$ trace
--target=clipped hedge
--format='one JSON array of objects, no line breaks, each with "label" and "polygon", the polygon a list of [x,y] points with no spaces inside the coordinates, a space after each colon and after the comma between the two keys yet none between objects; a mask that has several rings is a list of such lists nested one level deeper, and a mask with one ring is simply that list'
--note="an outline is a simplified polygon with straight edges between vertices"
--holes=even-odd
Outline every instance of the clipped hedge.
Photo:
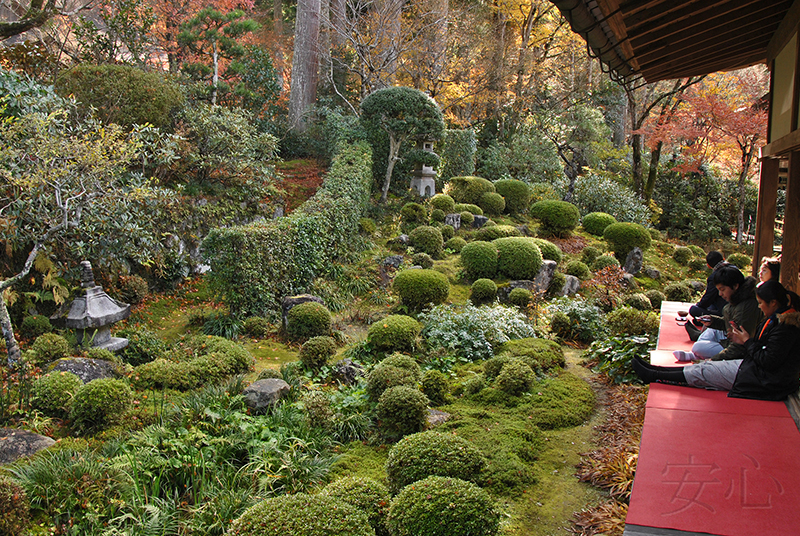
[{"label": "clipped hedge", "polygon": [[80,387],[76,392],[71,404],[69,415],[73,428],[80,433],[90,433],[102,430],[119,420],[132,404],[133,396],[131,389],[124,380],[105,378],[94,380]]},{"label": "clipped hedge", "polygon": [[385,525],[386,517],[388,513],[388,507],[391,497],[385,485],[371,478],[357,477],[350,476],[339,479],[327,485],[321,493],[328,496],[336,497],[356,507],[368,515],[369,522],[377,536],[383,536],[388,533]]},{"label": "clipped hedge", "polygon": [[372,180],[370,150],[364,143],[345,147],[334,159],[323,184],[314,196],[287,217],[245,225],[212,230],[202,244],[203,257],[210,265],[209,282],[235,316],[278,316],[282,297],[301,293],[326,267],[360,247],[359,222],[363,216],[368,202]]},{"label": "clipped hedge", "polygon": [[440,193],[435,195],[430,198],[428,202],[432,209],[437,209],[442,211],[446,214],[455,213],[455,202],[453,198],[449,195]]},{"label": "clipped hedge", "polygon": [[497,269],[499,273],[511,279],[533,280],[540,269],[543,261],[541,252],[533,239],[524,237],[508,237],[496,239],[491,243],[496,246],[498,253]]},{"label": "clipped hedge", "polygon": [[487,192],[480,197],[478,204],[483,210],[486,215],[501,215],[505,210],[505,206],[506,204],[504,199],[500,194],[493,192]]},{"label": "clipped hedge", "polygon": [[596,236],[603,236],[603,232],[608,226],[617,222],[616,218],[613,216],[604,212],[592,212],[584,216],[582,220],[582,225],[585,231]]},{"label": "clipped hedge", "polygon": [[427,407],[430,401],[420,390],[406,385],[387,388],[381,395],[376,407],[376,411],[380,431],[383,436],[390,439],[399,439],[407,435],[419,432],[424,429],[427,419]]},{"label": "clipped hedge", "polygon": [[497,286],[492,279],[482,278],[477,280],[472,284],[471,289],[470,300],[477,305],[480,304],[494,301],[497,295]]},{"label": "clipped hedge", "polygon": [[393,289],[400,297],[404,305],[415,311],[420,310],[431,304],[435,305],[443,303],[448,297],[450,285],[446,276],[440,272],[428,269],[408,269],[400,272],[395,278],[392,285]]},{"label": "clipped hedge", "polygon": [[66,417],[69,413],[72,400],[75,394],[84,384],[74,373],[63,371],[53,371],[36,379],[31,386],[32,399],[31,403],[32,407],[41,411],[46,415],[61,418]]},{"label": "clipped hedge", "polygon": [[409,235],[411,245],[417,250],[428,254],[434,259],[441,259],[443,255],[443,246],[444,242],[442,234],[438,228],[430,226],[421,226],[414,229]]},{"label": "clipped hedge", "polygon": [[470,279],[492,278],[497,274],[498,250],[496,245],[490,242],[484,241],[474,241],[463,247],[461,251],[461,263],[464,267]]},{"label": "clipped hedge", "polygon": [[461,176],[450,178],[448,194],[458,203],[478,205],[481,198],[485,193],[495,193],[495,187],[493,183],[485,178],[473,176]]},{"label": "clipped hedge", "polygon": [[459,213],[467,212],[473,215],[483,215],[483,210],[478,206],[474,204],[464,203],[456,203],[454,210]]},{"label": "clipped hedge", "polygon": [[381,320],[379,320],[370,325],[368,332],[367,339],[374,348],[381,351],[414,351],[416,344],[416,340],[421,330],[421,324],[413,318],[405,315],[391,315]]},{"label": "clipped hedge", "polygon": [[501,179],[494,182],[496,192],[504,198],[505,202],[505,213],[512,214],[520,214],[527,210],[531,200],[532,194],[531,190],[527,183],[519,180],[511,179]]},{"label": "clipped hedge", "polygon": [[308,301],[294,306],[287,312],[287,333],[290,339],[295,340],[305,340],[313,337],[329,335],[331,330],[331,314],[325,306],[315,301]]},{"label": "clipped hedge", "polygon": [[475,240],[490,242],[498,238],[520,236],[521,232],[516,227],[509,225],[492,225],[490,226],[485,226],[475,232],[474,236]]},{"label": "clipped hedge", "polygon": [[542,200],[533,204],[530,209],[530,215],[534,218],[539,221],[541,225],[540,230],[544,235],[561,236],[569,236],[577,225],[580,219],[580,214],[578,208],[574,205],[565,201],[551,200]]},{"label": "clipped hedge", "polygon": [[644,251],[650,247],[652,239],[648,230],[640,224],[625,222],[608,225],[604,231],[603,237],[608,243],[610,248],[618,259],[624,260],[630,251],[637,247]]},{"label": "clipped hedge", "polygon": [[542,255],[542,258],[546,260],[552,260],[559,264],[562,259],[562,252],[559,246],[547,240],[538,238],[533,238],[534,243],[536,243],[540,250]]}]

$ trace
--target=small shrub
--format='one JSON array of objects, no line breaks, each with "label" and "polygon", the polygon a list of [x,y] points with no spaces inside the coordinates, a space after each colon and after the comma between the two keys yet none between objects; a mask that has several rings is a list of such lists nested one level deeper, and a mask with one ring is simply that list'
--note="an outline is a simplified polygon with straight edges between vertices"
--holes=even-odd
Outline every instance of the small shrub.
[{"label": "small shrub", "polygon": [[90,347],[86,352],[87,357],[91,359],[103,360],[115,363],[122,363],[122,360],[115,354],[111,351],[107,349],[98,347]]},{"label": "small shrub", "polygon": [[430,269],[434,266],[434,262],[430,255],[426,253],[417,253],[412,256],[411,261],[413,265],[422,267],[424,269]]},{"label": "small shrub", "polygon": [[579,210],[576,206],[564,201],[550,200],[543,200],[535,203],[531,206],[530,212],[531,216],[539,221],[541,225],[540,230],[544,236],[569,236],[577,225],[580,218]]},{"label": "small shrub", "polygon": [[40,336],[49,333],[53,332],[53,327],[50,321],[46,316],[40,315],[31,315],[23,318],[20,328],[20,336],[24,339],[35,339]]},{"label": "small shrub", "polygon": [[166,343],[159,338],[151,331],[142,327],[130,327],[120,331],[120,336],[124,337],[128,339],[128,345],[119,352],[120,357],[127,363],[136,366],[154,361],[154,360],[165,356],[168,350]]},{"label": "small shrub", "polygon": [[52,333],[46,333],[36,338],[31,348],[36,364],[40,365],[44,365],[68,356],[71,351],[70,343],[62,336]]},{"label": "small shrub", "polygon": [[566,277],[563,273],[559,272],[555,272],[551,280],[547,290],[547,297],[557,297],[562,291],[566,283]]},{"label": "small shrub", "polygon": [[660,291],[655,289],[652,289],[645,292],[645,296],[650,300],[653,310],[660,311],[661,307],[661,304],[666,298],[665,294]]},{"label": "small shrub", "polygon": [[428,202],[433,209],[437,209],[442,211],[446,214],[450,214],[455,212],[455,202],[453,198],[448,195],[439,193],[430,198]]},{"label": "small shrub", "polygon": [[260,317],[248,317],[243,324],[243,330],[249,337],[261,339],[269,335],[272,329],[270,324],[266,318]]},{"label": "small shrub", "polygon": [[389,502],[391,498],[389,491],[385,485],[371,478],[357,477],[350,476],[338,479],[326,486],[322,491],[323,495],[336,497],[366,513],[370,524],[375,532],[376,536],[384,536],[388,534],[385,524]]},{"label": "small shrub", "polygon": [[575,260],[568,262],[565,268],[566,275],[571,275],[576,277],[583,281],[587,280],[591,278],[591,272],[589,268],[585,263],[581,261]]},{"label": "small shrub", "polygon": [[734,266],[739,268],[747,274],[752,262],[751,258],[744,254],[740,253],[733,253],[727,257],[726,261]]},{"label": "small shrub", "polygon": [[441,372],[434,369],[425,371],[423,375],[422,380],[422,391],[428,398],[432,406],[440,406],[448,403],[449,385],[447,377]]},{"label": "small shrub", "polygon": [[619,267],[620,263],[615,256],[608,255],[601,255],[595,259],[592,265],[592,269],[595,271],[599,271],[610,266]]},{"label": "small shrub", "polygon": [[448,249],[458,254],[463,250],[467,243],[462,237],[453,237],[448,240],[445,244],[445,249]]},{"label": "small shrub", "polygon": [[418,311],[431,304],[436,305],[444,302],[448,297],[450,286],[447,277],[440,272],[434,270],[416,269],[408,269],[400,272],[394,279],[392,288],[400,297],[403,303],[411,310]]},{"label": "small shrub", "polygon": [[527,289],[523,288],[515,288],[509,293],[508,298],[508,302],[513,305],[517,307],[523,308],[527,307],[530,303],[533,297],[531,291]]},{"label": "small shrub", "polygon": [[468,441],[456,435],[443,433],[436,431],[427,431],[406,436],[390,449],[386,464],[386,473],[390,491],[396,493],[406,486],[430,476],[457,477],[476,484],[481,484],[482,474],[486,467],[486,459],[482,453]]},{"label": "small shrub", "polygon": [[662,238],[661,233],[658,229],[650,228],[649,227],[649,232],[653,241],[661,240]]},{"label": "small shrub", "polygon": [[500,194],[493,192],[487,192],[480,197],[478,204],[483,210],[486,215],[502,215],[505,209],[505,200]]},{"label": "small shrub", "polygon": [[692,295],[692,290],[684,284],[680,283],[669,283],[664,289],[664,293],[668,301],[672,301],[687,302],[691,301]]},{"label": "small shrub", "polygon": [[566,371],[562,371],[557,377],[549,377],[536,385],[537,396],[532,397],[530,410],[532,414],[529,423],[543,429],[554,429],[577,426],[585,422],[594,409],[596,400],[594,390],[586,381]]},{"label": "small shrub", "polygon": [[122,417],[131,405],[133,396],[130,387],[123,380],[115,379],[97,379],[84,385],[75,393],[69,415],[74,429],[81,433],[89,433],[102,430]]},{"label": "small shrub", "polygon": [[5,476],[0,475],[0,535],[7,536],[13,536],[27,534],[26,530],[30,524],[31,520],[30,513],[30,505],[25,490],[17,483]]},{"label": "small shrub", "polygon": [[601,337],[605,331],[601,310],[597,307],[582,299],[575,299],[563,297],[552,301],[548,307],[548,311],[553,315],[551,319],[551,331],[558,336],[566,340],[574,340],[582,342],[591,342],[597,337]]},{"label": "small shrub", "polygon": [[454,208],[455,212],[461,213],[466,212],[473,216],[479,215],[483,216],[483,211],[480,207],[475,204],[463,203],[456,203]]},{"label": "small shrub", "polygon": [[582,249],[581,256],[581,260],[588,266],[592,266],[594,262],[602,253],[598,248],[592,246],[588,246]]},{"label": "small shrub", "polygon": [[460,214],[461,228],[468,228],[472,226],[474,222],[474,216],[471,212],[467,211],[461,211]]},{"label": "small shrub", "polygon": [[31,391],[32,399],[31,404],[33,408],[38,410],[46,415],[58,418],[64,418],[69,414],[70,406],[75,393],[83,386],[83,382],[73,373],[60,371],[54,371],[37,378],[32,385]]},{"label": "small shrub", "polygon": [[562,259],[562,253],[560,248],[555,244],[547,240],[536,238],[531,239],[540,249],[543,259],[556,261],[556,263],[560,263]]},{"label": "small shrub", "polygon": [[431,476],[403,489],[393,500],[390,506],[387,524],[393,536],[494,536],[499,530],[499,516],[488,493],[474,484],[455,478]]},{"label": "small shrub", "polygon": [[406,223],[425,223],[428,218],[427,210],[422,204],[411,202],[404,205],[401,209],[401,218]]},{"label": "small shrub", "polygon": [[584,216],[582,220],[582,225],[585,231],[596,236],[603,236],[603,233],[606,227],[617,222],[616,218],[609,214],[602,212],[592,212]]},{"label": "small shrub", "polygon": [[707,269],[707,263],[704,257],[694,257],[688,261],[688,266],[692,271],[703,271]]},{"label": "small shrub", "polygon": [[603,236],[618,259],[625,259],[629,252],[637,246],[644,251],[650,247],[651,243],[651,238],[648,230],[640,224],[626,222],[612,224],[606,227]]},{"label": "small shrub", "polygon": [[695,244],[690,244],[688,247],[692,252],[694,256],[705,258],[706,252],[700,247]]},{"label": "small shrub", "polygon": [[302,405],[305,410],[308,422],[312,427],[330,430],[334,416],[334,412],[332,408],[330,399],[324,392],[317,390],[312,390],[303,394],[302,401]]},{"label": "small shrub", "polygon": [[499,351],[499,356],[506,359],[510,357],[518,359],[524,362],[534,371],[544,370],[545,371],[556,368],[562,368],[566,366],[565,356],[561,345],[551,340],[539,338],[525,338],[523,339],[512,340],[503,344]]},{"label": "small shrub", "polygon": [[478,393],[483,390],[486,386],[486,378],[482,375],[478,375],[471,377],[464,382],[463,387],[465,394],[470,395],[474,395]]},{"label": "small shrub", "polygon": [[242,322],[237,318],[227,313],[219,312],[208,316],[203,326],[203,332],[205,335],[221,337],[232,340],[237,339],[242,328]]},{"label": "small shrub", "polygon": [[374,234],[377,230],[377,224],[373,219],[369,218],[360,218],[358,223],[360,232],[365,234],[370,235]]},{"label": "small shrub", "polygon": [[440,259],[443,255],[443,238],[439,229],[431,226],[421,226],[414,229],[409,235],[409,239],[412,246],[417,250],[428,254],[435,259]]},{"label": "small shrub", "polygon": [[403,315],[391,315],[381,320],[379,320],[370,325],[368,332],[367,339],[372,346],[377,350],[390,352],[405,351],[414,351],[416,347],[416,342],[422,326],[413,318]]},{"label": "small shrub", "polygon": [[521,236],[520,232],[516,227],[508,225],[488,225],[488,224],[475,232],[475,239],[482,241],[492,241],[498,238]]},{"label": "small shrub", "polygon": [[445,212],[439,209],[432,209],[430,217],[430,223],[439,223],[444,222],[446,216]]},{"label": "small shrub", "polygon": [[404,386],[415,388],[421,379],[421,371],[419,366],[413,358],[400,354],[395,354],[385,359],[373,368],[367,377],[366,392],[370,400],[377,402],[385,391],[391,387]]},{"label": "small shrub", "polygon": [[535,378],[535,375],[531,367],[521,360],[512,358],[505,363],[497,377],[496,382],[498,388],[502,391],[512,396],[518,396],[530,390]]},{"label": "small shrub", "polygon": [[497,286],[492,279],[482,278],[474,282],[471,287],[471,294],[470,298],[473,303],[478,304],[490,302],[494,301],[497,295]]},{"label": "small shrub", "polygon": [[136,305],[142,302],[149,294],[149,286],[146,280],[140,276],[136,275],[130,276],[121,276],[119,284],[120,292],[120,297],[123,302],[133,305]]},{"label": "small shrub", "polygon": [[287,312],[287,333],[290,339],[295,340],[304,340],[313,337],[327,335],[331,332],[331,314],[325,306],[315,301],[309,301],[294,306]]},{"label": "small shrub", "polygon": [[455,230],[451,225],[442,224],[438,228],[442,236],[444,241],[446,242],[451,239],[455,236]]},{"label": "small shrub", "polygon": [[499,273],[511,279],[520,279],[533,280],[542,266],[542,254],[533,239],[521,237],[496,238],[492,243],[497,247],[498,255],[497,268]]},{"label": "small shrub", "polygon": [[317,371],[327,364],[329,358],[333,356],[336,352],[336,345],[334,339],[328,336],[317,336],[309,339],[302,345],[299,354],[300,360],[305,368],[309,370]]},{"label": "small shrub", "polygon": [[625,305],[632,307],[641,311],[651,311],[653,307],[649,299],[645,294],[641,293],[635,293],[629,295],[624,298],[623,303]]},{"label": "small shrub", "polygon": [[483,376],[487,382],[494,382],[502,369],[502,368],[511,358],[507,355],[499,355],[489,359],[485,360],[483,364]]},{"label": "small shrub", "polygon": [[472,176],[465,176],[461,177],[451,177],[449,184],[449,193],[454,200],[458,203],[473,204],[477,204],[483,194],[495,192],[495,187],[491,182],[484,178]]},{"label": "small shrub", "polygon": [[649,335],[653,336],[657,335],[660,325],[660,318],[658,314],[650,310],[643,310],[627,306],[623,306],[612,311],[606,315],[606,324],[612,336],[635,335]]},{"label": "small shrub", "polygon": [[686,266],[693,255],[692,251],[687,247],[681,246],[677,246],[674,250],[672,257],[678,264],[682,266]]},{"label": "small shrub", "polygon": [[502,179],[494,182],[496,192],[504,198],[505,202],[505,212],[509,214],[520,214],[525,211],[530,203],[532,194],[530,187],[525,182],[513,179]]},{"label": "small shrub", "polygon": [[381,395],[376,408],[380,431],[384,437],[391,439],[398,439],[409,434],[417,433],[424,428],[427,416],[427,408],[429,401],[425,395],[419,390],[408,386],[402,385],[386,389]]},{"label": "small shrub", "polygon": [[498,251],[497,247],[494,243],[483,241],[474,241],[466,245],[461,251],[461,263],[466,270],[469,279],[492,278],[497,274]]}]

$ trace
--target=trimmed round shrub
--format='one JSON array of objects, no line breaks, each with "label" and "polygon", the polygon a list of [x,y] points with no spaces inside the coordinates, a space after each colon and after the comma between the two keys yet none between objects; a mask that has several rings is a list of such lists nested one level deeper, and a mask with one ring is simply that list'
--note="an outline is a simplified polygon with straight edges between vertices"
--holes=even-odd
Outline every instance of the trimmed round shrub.
[{"label": "trimmed round shrub", "polygon": [[370,235],[374,234],[377,230],[377,225],[375,221],[371,218],[359,218],[359,231],[365,234]]},{"label": "trimmed round shrub", "polygon": [[444,222],[446,216],[445,212],[439,209],[432,209],[430,217],[430,221],[433,223],[439,223]]},{"label": "trimmed round shrub", "polygon": [[128,339],[128,345],[119,352],[119,354],[123,361],[132,365],[136,366],[151,362],[166,355],[168,348],[165,342],[159,338],[151,331],[142,327],[130,327],[121,331],[119,335]]},{"label": "trimmed round shrub", "polygon": [[692,295],[692,290],[684,284],[680,283],[669,283],[664,289],[664,293],[668,301],[672,301],[687,302],[691,301]]},{"label": "trimmed round shrub", "polygon": [[480,207],[475,204],[465,203],[456,203],[454,208],[455,212],[461,213],[466,212],[474,216],[479,215],[483,215],[483,211]]},{"label": "trimmed round shrub", "polygon": [[582,280],[587,280],[591,278],[591,272],[589,268],[585,263],[581,261],[574,260],[567,263],[565,270],[566,274],[574,276]]},{"label": "trimmed round shrub", "polygon": [[495,382],[498,388],[502,391],[513,396],[518,396],[530,390],[535,379],[535,375],[531,367],[521,360],[513,358],[504,364]]},{"label": "trimmed round shrub", "polygon": [[431,430],[406,436],[390,449],[386,464],[387,481],[391,492],[396,493],[406,486],[430,476],[457,477],[480,485],[486,465],[486,458],[475,446],[465,439],[456,435]]},{"label": "trimmed round shrub", "polygon": [[443,224],[437,227],[438,228],[445,242],[454,237],[455,233],[455,229],[451,225]]},{"label": "trimmed round shrub", "polygon": [[390,506],[387,524],[393,536],[494,536],[499,530],[499,515],[488,493],[474,484],[457,478],[430,476],[403,489],[393,500]]},{"label": "trimmed round shrub", "polygon": [[429,254],[420,252],[413,255],[411,261],[412,265],[419,266],[424,269],[431,269],[435,263]]},{"label": "trimmed round shrub", "polygon": [[542,266],[542,256],[538,247],[532,239],[523,237],[509,237],[507,238],[500,238],[491,242],[497,247],[498,255],[497,268],[499,273],[511,279],[522,279],[533,280]]},{"label": "trimmed round shrub", "polygon": [[471,287],[471,294],[470,298],[473,303],[478,304],[490,302],[494,301],[497,295],[497,287],[493,280],[485,278],[481,278],[474,282]]},{"label": "trimmed round shrub", "polygon": [[401,217],[404,222],[409,223],[425,223],[428,219],[428,214],[426,208],[421,204],[413,202],[408,202],[401,209]]},{"label": "trimmed round shrub", "polygon": [[32,398],[31,403],[32,407],[49,416],[63,418],[69,414],[71,402],[76,392],[83,386],[83,382],[74,373],[62,371],[54,371],[37,378],[33,383],[31,389]]},{"label": "trimmed round shrub", "polygon": [[305,410],[308,422],[312,427],[330,430],[334,413],[331,407],[331,402],[329,397],[324,392],[317,390],[312,390],[303,394],[302,399],[302,405]]},{"label": "trimmed round shrub", "polygon": [[692,252],[694,256],[705,258],[706,254],[706,252],[700,247],[695,244],[689,244],[691,245],[687,246]]},{"label": "trimmed round shrub", "polygon": [[632,335],[648,335],[653,336],[657,335],[660,325],[660,319],[659,314],[649,310],[641,310],[626,305],[618,308],[612,311],[606,315],[606,325],[613,336]]},{"label": "trimmed round shrub", "polygon": [[393,290],[400,296],[402,303],[412,310],[417,311],[431,304],[436,305],[443,303],[448,297],[450,285],[446,276],[440,272],[434,270],[418,269],[407,269],[398,273],[393,282]]},{"label": "trimmed round shrub", "polygon": [[592,265],[592,269],[595,271],[599,271],[610,266],[620,267],[620,262],[614,256],[608,255],[601,255],[595,259]]},{"label": "trimmed round shrub", "polygon": [[573,335],[572,321],[566,313],[559,311],[552,316],[550,323],[550,328],[551,332],[562,339],[566,339],[569,340]]},{"label": "trimmed round shrub", "polygon": [[744,254],[740,253],[733,253],[727,257],[726,261],[734,266],[738,267],[742,271],[746,273],[748,272],[752,262],[751,258]]},{"label": "trimmed round shrub", "polygon": [[582,220],[582,226],[586,232],[596,236],[603,236],[603,233],[606,227],[617,222],[616,218],[609,214],[602,212],[592,212],[584,216]]},{"label": "trimmed round shrub", "polygon": [[461,211],[460,214],[461,228],[468,228],[472,226],[474,222],[475,217],[471,212],[467,211]]},{"label": "trimmed round shrub", "polygon": [[298,536],[328,536],[332,534],[339,536],[375,536],[375,532],[371,525],[367,514],[358,507],[347,502],[342,498],[327,494],[310,495],[305,493],[297,493],[269,498],[259,502],[249,508],[237,519],[232,523],[225,535],[232,536],[271,536],[276,534]]},{"label": "trimmed round shrub", "polygon": [[494,182],[496,192],[504,198],[505,202],[505,212],[509,214],[520,214],[527,210],[531,200],[532,193],[530,187],[525,182],[513,179],[501,179]]},{"label": "trimmed round shrub", "polygon": [[482,391],[486,386],[486,378],[482,375],[476,375],[467,379],[463,384],[463,389],[465,394],[470,395],[474,395]]},{"label": "trimmed round shrub", "polygon": [[422,380],[422,392],[428,397],[429,401],[432,406],[440,406],[448,403],[449,387],[448,377],[443,373],[434,369],[425,371],[423,375]]},{"label": "trimmed round shrub", "polygon": [[686,266],[693,255],[692,251],[687,247],[681,246],[677,246],[674,250],[672,257],[678,264],[682,266]]},{"label": "trimmed round shrub", "polygon": [[535,203],[531,206],[530,215],[541,223],[540,230],[543,235],[562,236],[569,236],[578,224],[580,218],[580,214],[578,208],[570,203],[564,201],[550,200],[543,200]]},{"label": "trimmed round shrub", "polygon": [[655,289],[652,289],[645,292],[645,296],[649,299],[654,310],[660,311],[661,303],[666,300],[665,294],[660,291]]},{"label": "trimmed round shrub", "polygon": [[107,349],[98,347],[90,347],[86,352],[87,358],[107,361],[115,363],[122,363],[122,360],[113,352]]},{"label": "trimmed round shrub", "polygon": [[618,259],[625,259],[629,252],[638,247],[645,251],[651,246],[651,238],[648,230],[640,224],[625,222],[612,224],[606,227],[603,236]]},{"label": "trimmed round shrub", "polygon": [[269,335],[271,331],[271,326],[267,319],[263,317],[248,317],[243,324],[243,331],[249,336],[255,338],[263,338]]},{"label": "trimmed round shrub", "polygon": [[420,366],[412,356],[398,352],[395,352],[381,361],[380,364],[386,366],[391,366],[407,370],[412,373],[415,382],[420,382],[422,373]]},{"label": "trimmed round shrub", "polygon": [[581,256],[581,260],[588,266],[592,266],[594,262],[602,253],[599,249],[593,246],[588,246],[582,249]]},{"label": "trimmed round shrub", "polygon": [[448,240],[445,244],[445,249],[448,249],[456,253],[460,253],[466,245],[468,243],[461,237],[453,237]]},{"label": "trimmed round shrub", "polygon": [[498,355],[483,362],[483,377],[488,381],[492,382],[496,379],[503,367],[511,358],[507,355]]},{"label": "trimmed round shrub", "polygon": [[433,209],[437,209],[442,211],[446,214],[450,214],[455,212],[455,203],[454,199],[450,196],[446,194],[441,193],[435,195],[430,198],[428,202]]},{"label": "trimmed round shrub", "polygon": [[498,352],[499,356],[507,359],[510,357],[518,359],[524,362],[534,371],[541,370],[548,370],[556,368],[562,368],[566,366],[565,356],[561,345],[552,340],[539,338],[525,338],[511,340],[503,344]]},{"label": "trimmed round shrub", "polygon": [[689,260],[688,264],[687,264],[690,269],[694,271],[702,271],[707,270],[707,263],[704,257],[694,257]]},{"label": "trimmed round shrub", "polygon": [[387,388],[381,395],[376,408],[380,433],[390,439],[398,439],[404,436],[422,431],[427,421],[427,409],[429,402],[428,398],[418,389],[404,385]]},{"label": "trimmed round shrub", "polygon": [[0,475],[0,535],[6,536],[13,536],[27,534],[26,530],[31,521],[30,512],[30,505],[25,490],[18,484],[9,478],[5,476]]},{"label": "trimmed round shrub", "polygon": [[318,336],[328,335],[331,331],[331,314],[325,306],[315,301],[308,301],[294,306],[287,312],[287,334],[291,340],[303,340]]},{"label": "trimmed round shrub", "polygon": [[472,204],[478,205],[483,193],[495,193],[495,186],[488,180],[480,177],[472,176],[463,176],[461,177],[451,177],[449,184],[449,194],[457,203]]},{"label": "trimmed round shrub", "polygon": [[475,232],[475,239],[481,241],[492,241],[498,238],[520,236],[521,232],[516,227],[508,225],[488,225],[488,224]]},{"label": "trimmed round shrub", "polygon": [[498,252],[497,246],[494,243],[485,241],[473,241],[462,248],[461,253],[461,263],[464,267],[470,279],[492,278],[497,274]]},{"label": "trimmed round shrub", "polygon": [[309,339],[302,345],[299,354],[300,361],[307,370],[319,370],[327,364],[329,358],[335,354],[336,350],[335,340],[331,337],[327,336],[317,336]]},{"label": "trimmed round shrub", "polygon": [[23,318],[19,331],[20,331],[20,336],[25,339],[35,339],[40,336],[49,333],[53,332],[53,327],[50,321],[46,316],[40,315],[31,315]]},{"label": "trimmed round shrub", "polygon": [[120,296],[123,302],[133,305],[136,305],[142,302],[149,294],[149,286],[146,280],[140,276],[136,275],[132,275],[130,276],[124,276],[120,277],[119,287],[120,289]]},{"label": "trimmed round shrub", "polygon": [[46,333],[36,338],[31,348],[36,364],[40,365],[44,365],[68,356],[71,351],[70,343],[62,336],[52,333]]},{"label": "trimmed round shrub", "polygon": [[441,233],[438,228],[430,226],[421,226],[414,229],[409,235],[410,244],[417,250],[429,254],[432,258],[437,259],[442,258],[443,252],[443,245],[444,241]]},{"label": "trimmed round shrub", "polygon": [[559,264],[562,259],[562,253],[560,248],[555,244],[547,240],[536,238],[532,238],[539,248],[544,260],[552,260]]},{"label": "trimmed round shrub", "polygon": [[657,240],[661,240],[662,236],[661,237],[661,232],[657,229],[652,228],[648,228],[649,232],[651,236],[651,239],[655,241]]},{"label": "trimmed round shrub", "polygon": [[322,495],[336,497],[356,507],[367,515],[369,522],[377,536],[384,536],[389,535],[385,525],[388,508],[391,497],[387,487],[383,484],[371,478],[350,476],[341,478],[327,485],[322,491]]},{"label": "trimmed round shrub", "polygon": [[130,408],[133,397],[131,389],[125,381],[118,379],[111,379],[107,378],[94,380],[84,385],[75,393],[69,413],[73,428],[80,433],[90,433],[104,429],[118,420]]},{"label": "trimmed round shrub", "polygon": [[421,326],[419,322],[413,318],[405,315],[392,315],[371,324],[368,331],[367,339],[372,346],[377,350],[382,351],[413,351],[416,347],[416,342],[421,330]]},{"label": "trimmed round shrub", "polygon": [[415,389],[419,380],[419,370],[415,371],[405,368],[381,363],[374,368],[368,375],[367,380],[366,392],[370,400],[377,402],[385,391],[390,388],[400,386],[407,386]]},{"label": "trimmed round shrub", "polygon": [[485,215],[502,215],[505,209],[505,200],[500,194],[493,192],[487,192],[482,195],[477,204],[483,209]]},{"label": "trimmed round shrub", "polygon": [[559,295],[563,289],[566,283],[566,277],[563,273],[559,272],[555,272],[551,280],[547,290],[547,295],[550,297],[555,297]]},{"label": "trimmed round shrub", "polygon": [[533,297],[531,291],[527,289],[523,288],[516,288],[512,289],[508,296],[508,303],[518,307],[523,308],[527,307],[530,303]]},{"label": "trimmed round shrub", "polygon": [[635,293],[627,296],[623,299],[623,304],[631,307],[638,310],[643,311],[652,311],[652,304],[649,299],[645,294],[641,293]]}]

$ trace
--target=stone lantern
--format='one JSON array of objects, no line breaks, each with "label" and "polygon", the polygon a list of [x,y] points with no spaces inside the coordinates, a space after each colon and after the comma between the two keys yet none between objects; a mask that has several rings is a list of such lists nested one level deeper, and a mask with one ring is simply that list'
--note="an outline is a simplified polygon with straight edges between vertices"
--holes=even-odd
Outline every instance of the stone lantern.
[{"label": "stone lantern", "polygon": [[[425,198],[432,197],[436,192],[436,187],[435,182],[436,174],[432,167],[420,163],[412,173],[413,177],[411,181],[411,189],[415,190],[421,198]],[[422,151],[433,153],[433,141],[422,141]]]},{"label": "stone lantern", "polygon": [[81,285],[85,292],[83,296],[76,298],[72,303],[68,314],[64,322],[65,327],[76,330],[78,344],[86,344],[86,340],[91,347],[100,347],[114,352],[128,346],[128,339],[111,337],[110,332],[110,326],[119,321],[126,319],[130,314],[130,306],[113,299],[106,294],[102,287],[95,284],[91,265],[89,261],[82,261],[81,266]]}]

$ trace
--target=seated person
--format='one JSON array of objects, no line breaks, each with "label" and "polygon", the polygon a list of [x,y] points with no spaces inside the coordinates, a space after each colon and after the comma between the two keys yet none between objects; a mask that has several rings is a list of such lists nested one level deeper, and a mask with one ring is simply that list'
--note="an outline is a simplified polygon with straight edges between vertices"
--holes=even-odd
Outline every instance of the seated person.
[{"label": "seated person", "polygon": [[697,341],[699,335],[703,329],[701,322],[697,319],[702,316],[711,315],[720,315],[727,302],[720,297],[713,280],[714,272],[723,266],[728,264],[724,261],[723,255],[718,251],[712,250],[706,256],[707,266],[713,270],[707,280],[706,291],[699,301],[689,309],[689,313],[694,319],[685,323],[685,328],[689,336],[691,341]]},{"label": "seated person", "polygon": [[680,384],[716,390],[727,390],[730,397],[770,400],[780,400],[797,391],[800,386],[800,313],[792,306],[800,303],[800,298],[795,294],[786,290],[779,282],[772,280],[760,285],[756,291],[758,306],[765,318],[752,332],[737,326],[733,327],[729,340],[745,349],[740,359],[720,361],[708,361],[684,367],[659,367],[651,365],[636,356],[632,364],[637,375],[646,383],[657,382]]},{"label": "seated person", "polygon": [[751,333],[762,318],[755,295],[756,281],[753,277],[745,277],[737,267],[725,264],[713,273],[713,281],[720,295],[727,303],[723,309],[723,316],[711,315],[700,317],[706,329],[702,332],[693,346],[691,352],[678,351],[672,352],[679,361],[688,361],[711,358],[715,360],[740,359],[744,348],[735,343],[729,343],[727,336],[731,329],[731,321]]},{"label": "seated person", "polygon": [[781,264],[779,258],[773,258],[765,257],[762,261],[759,271],[759,279],[761,283],[771,280],[780,281],[780,268]]}]

